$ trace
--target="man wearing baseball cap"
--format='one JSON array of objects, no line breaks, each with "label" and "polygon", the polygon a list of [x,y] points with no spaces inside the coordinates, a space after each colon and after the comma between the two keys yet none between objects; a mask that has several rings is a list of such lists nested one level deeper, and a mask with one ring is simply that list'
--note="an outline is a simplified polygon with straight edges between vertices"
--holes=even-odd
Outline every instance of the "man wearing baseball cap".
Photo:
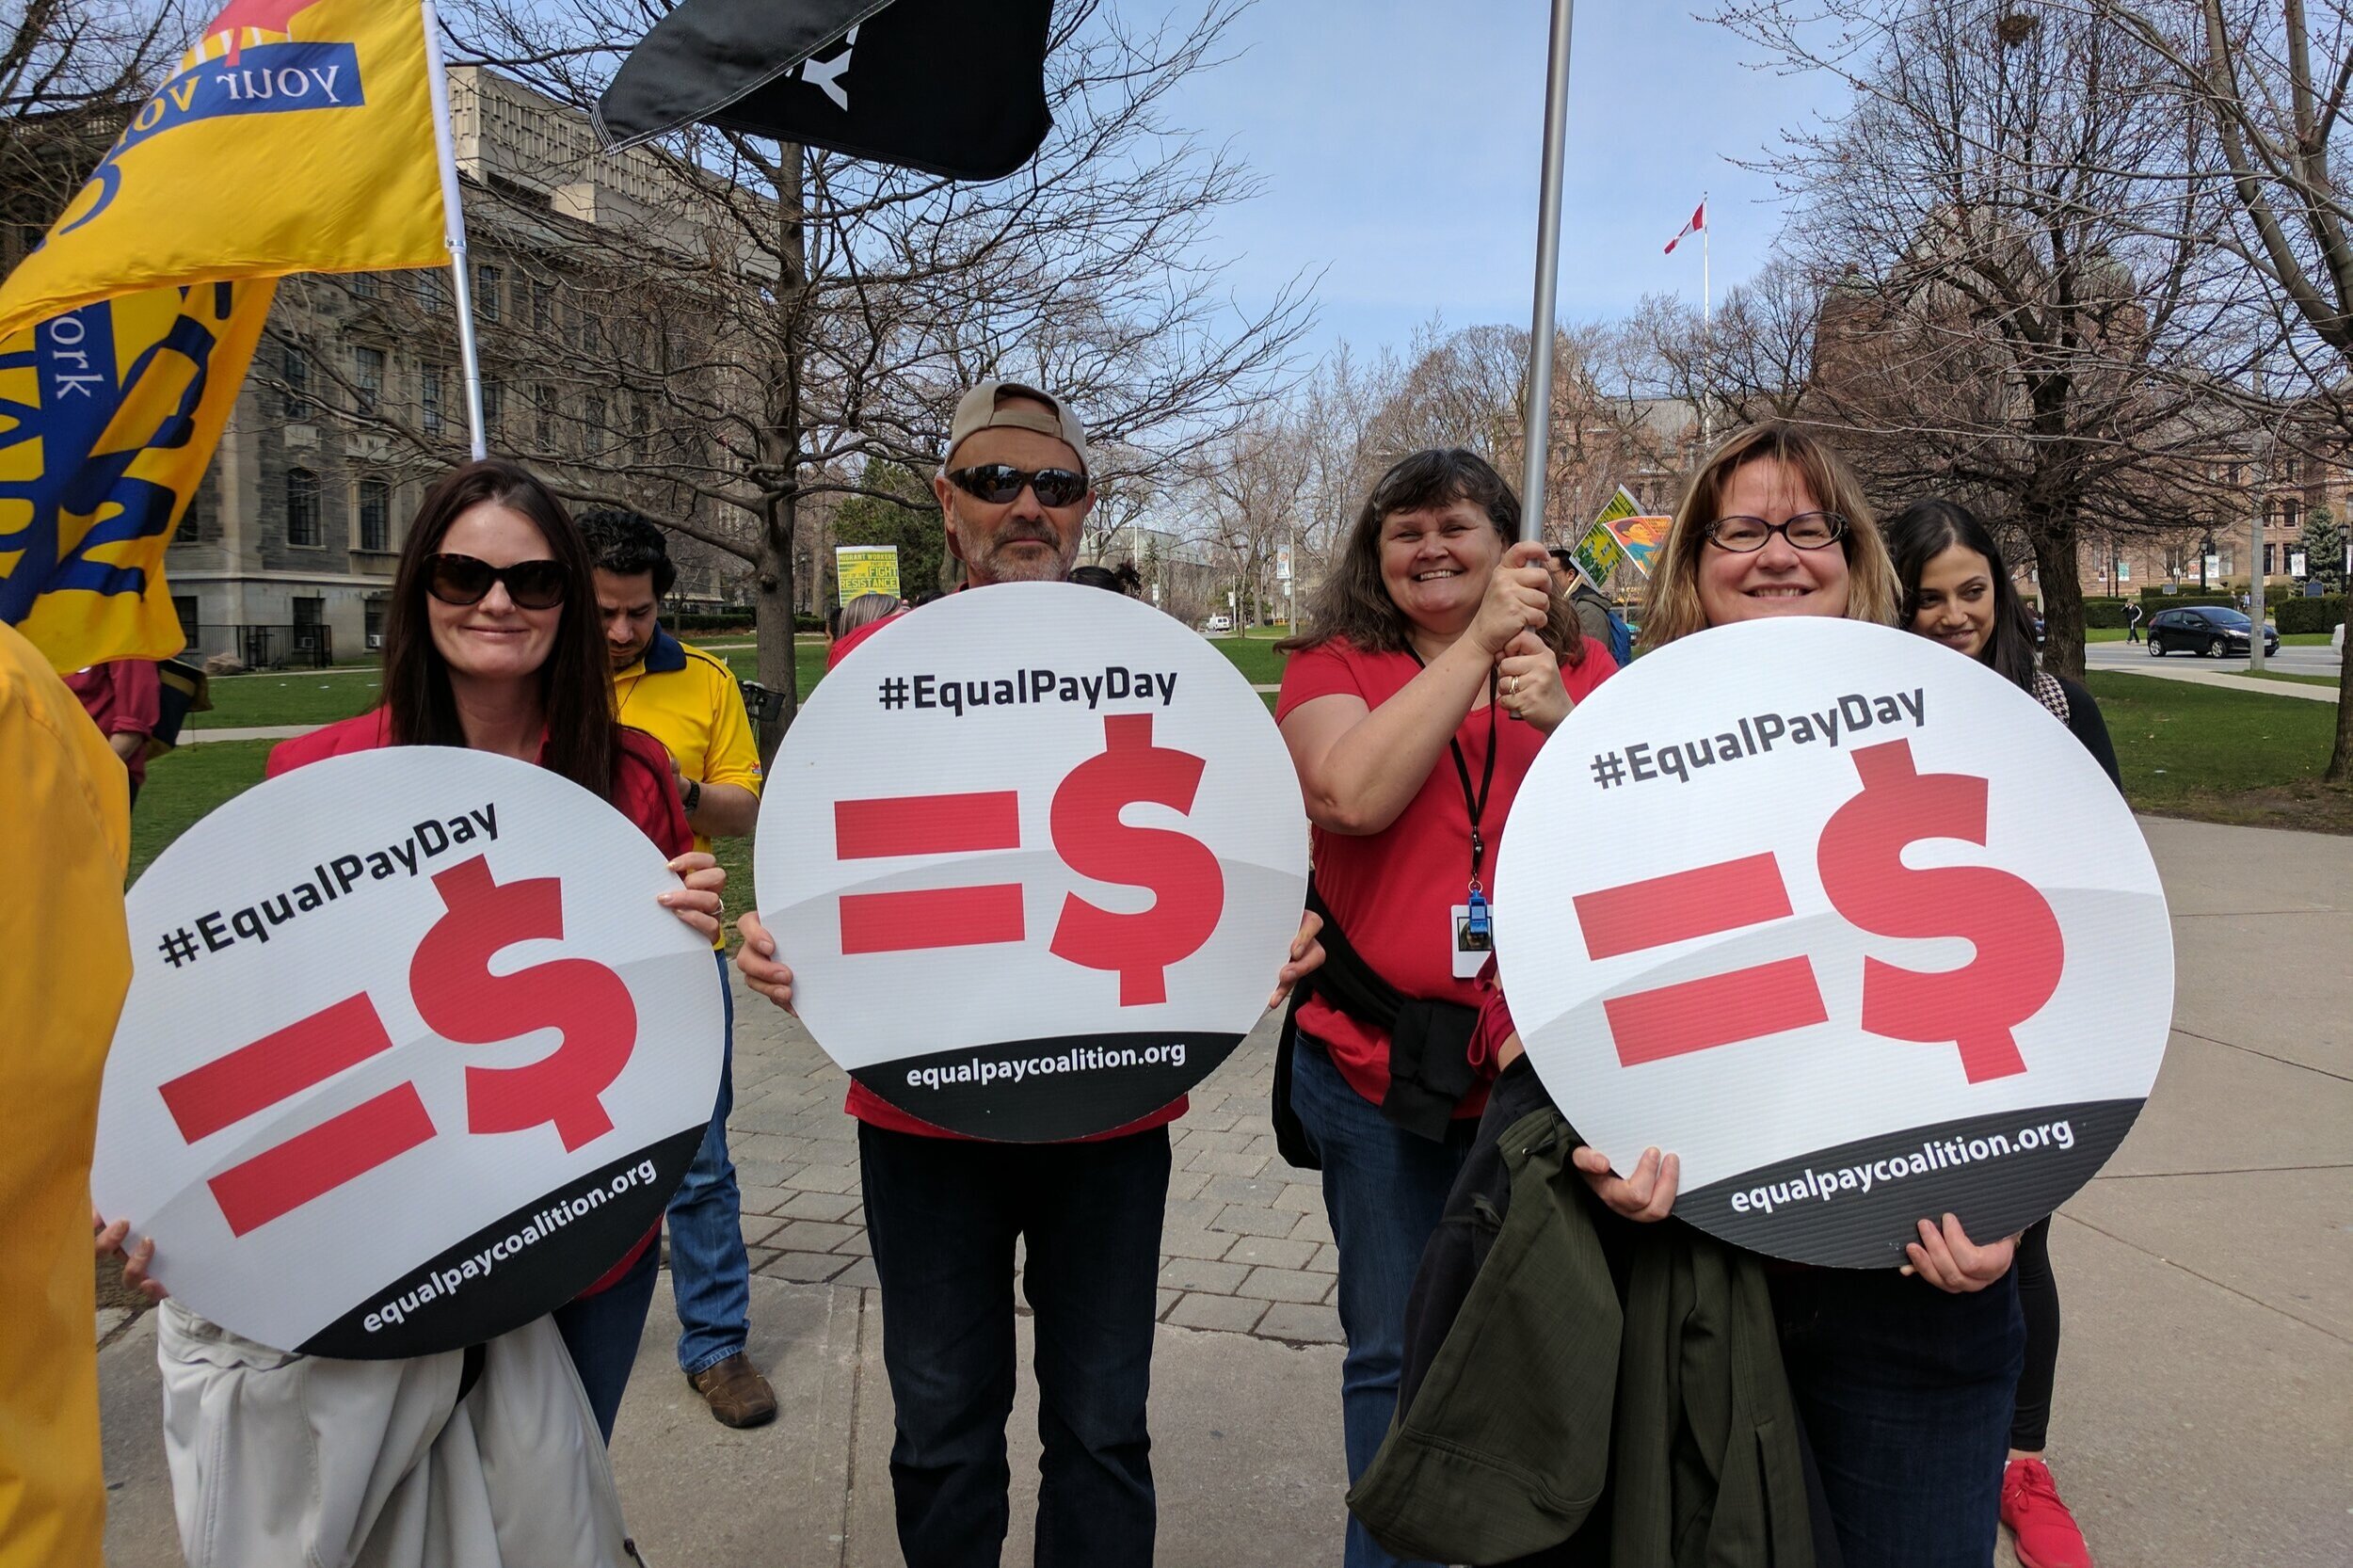
[{"label": "man wearing baseball cap", "polygon": [[[862,1200],[884,1306],[884,1362],[894,1400],[896,1432],[890,1462],[899,1539],[908,1568],[997,1565],[1009,1517],[1005,1427],[1016,1395],[1014,1249],[1026,1243],[1023,1289],[1033,1315],[1042,1448],[1035,1560],[1038,1568],[1150,1563],[1157,1518],[1146,1417],[1161,1224],[1172,1164],[1168,1125],[1185,1111],[1182,1098],[1132,1124],[1083,1141],[1023,1144],[970,1140],[914,1118],[853,1082],[846,1108],[858,1121]],[[1083,427],[1063,400],[1029,386],[990,380],[960,399],[935,487],[950,548],[971,586],[1067,578],[1093,500]],[[789,1008],[792,978],[755,913],[744,914],[738,962],[752,988]],[[1278,983],[1284,987],[1322,958],[1308,924]],[[908,619],[904,615],[872,624],[836,643],[831,659]]]}]

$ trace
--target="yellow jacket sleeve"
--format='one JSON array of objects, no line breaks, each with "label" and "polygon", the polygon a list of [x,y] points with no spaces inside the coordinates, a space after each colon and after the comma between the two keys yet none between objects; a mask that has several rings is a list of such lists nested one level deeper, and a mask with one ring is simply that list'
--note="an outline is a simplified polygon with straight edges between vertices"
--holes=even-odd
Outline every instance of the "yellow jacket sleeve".
[{"label": "yellow jacket sleeve", "polygon": [[129,839],[126,771],[44,659],[13,629],[0,624],[0,859],[16,876],[0,906],[0,1102],[10,1110],[12,1128],[0,1148],[0,1568],[94,1568],[101,1560],[104,1496],[100,1453],[88,1184],[101,1073],[132,972],[122,891]]}]

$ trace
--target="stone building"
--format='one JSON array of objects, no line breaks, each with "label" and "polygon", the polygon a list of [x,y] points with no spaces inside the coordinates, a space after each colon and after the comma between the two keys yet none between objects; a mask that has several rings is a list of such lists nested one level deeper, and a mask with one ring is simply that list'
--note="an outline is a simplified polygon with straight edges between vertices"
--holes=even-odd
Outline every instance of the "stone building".
[{"label": "stone building", "polygon": [[[193,652],[272,664],[363,659],[378,647],[396,557],[425,486],[467,451],[467,392],[456,349],[452,278],[439,269],[392,274],[295,277],[281,281],[267,330],[206,479],[173,541],[167,576]],[[453,127],[472,243],[472,310],[481,342],[485,425],[490,451],[519,457],[563,488],[628,492],[651,514],[727,526],[728,520],[661,476],[663,462],[700,437],[641,373],[693,311],[658,310],[628,287],[598,243],[599,225],[626,225],[633,239],[680,228],[680,182],[651,158],[598,156],[586,119],[487,71],[450,71]],[[674,532],[678,609],[748,602],[748,568],[740,557]],[[730,401],[724,386],[712,389],[717,408]]]}]

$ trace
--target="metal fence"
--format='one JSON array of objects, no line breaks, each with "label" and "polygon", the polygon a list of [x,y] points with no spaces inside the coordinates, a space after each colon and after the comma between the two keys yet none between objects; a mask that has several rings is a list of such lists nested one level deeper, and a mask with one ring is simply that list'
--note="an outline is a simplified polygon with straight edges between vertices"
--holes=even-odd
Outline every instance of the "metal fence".
[{"label": "metal fence", "polygon": [[248,669],[322,668],[334,663],[331,629],[317,625],[204,624],[187,629],[190,642],[181,657],[194,663],[225,655]]}]

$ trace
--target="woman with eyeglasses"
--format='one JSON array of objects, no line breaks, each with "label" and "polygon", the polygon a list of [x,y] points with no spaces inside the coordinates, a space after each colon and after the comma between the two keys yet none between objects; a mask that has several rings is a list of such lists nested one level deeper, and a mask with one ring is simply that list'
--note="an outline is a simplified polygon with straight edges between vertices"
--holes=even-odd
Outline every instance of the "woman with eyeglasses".
[{"label": "woman with eyeglasses", "polygon": [[[586,545],[559,500],[528,471],[503,459],[470,462],[438,481],[424,495],[400,556],[387,610],[381,698],[373,710],[277,745],[266,766],[270,778],[331,756],[407,744],[461,746],[515,758],[556,772],[615,806],[661,847],[685,886],[660,895],[663,904],[707,938],[717,933],[725,874],[711,855],[695,853],[666,752],[657,741],[616,723]],[[603,1435],[608,1441],[656,1284],[658,1224],[622,1260],[554,1316]],[[129,1254],[125,1279],[160,1300],[161,1286],[145,1278],[152,1243],[143,1241]],[[120,1243],[125,1227],[119,1221],[100,1240]]]},{"label": "woman with eyeglasses", "polygon": [[[1888,544],[1904,595],[1903,616],[1907,628],[1985,664],[2026,692],[2073,734],[2121,792],[2121,773],[2103,718],[2085,686],[2040,668],[2030,618],[1990,533],[1971,510],[1949,501],[1926,500],[1908,507],[1887,528]],[[2058,1495],[2044,1457],[2061,1328],[2060,1304],[2049,1255],[2050,1216],[2025,1230],[2018,1243],[2015,1270],[2025,1331],[2025,1360],[2014,1401],[2001,1496],[2001,1518],[2013,1533],[2024,1568],[2089,1568],[2091,1560],[2079,1527]]]},{"label": "woman with eyeglasses", "polygon": [[[1278,1072],[1277,1135],[1294,1162],[1318,1164],[1337,1255],[1338,1309],[1347,1341],[1342,1390],[1345,1447],[1352,1483],[1372,1461],[1396,1411],[1409,1288],[1486,1102],[1484,1070],[1468,1050],[1496,918],[1486,904],[1512,801],[1544,741],[1615,665],[1606,647],[1580,636],[1572,608],[1553,595],[1541,544],[1519,544],[1520,504],[1499,474],[1475,453],[1458,449],[1422,451],[1395,465],[1373,488],[1289,651],[1276,712],[1313,823],[1312,907],[1325,913],[1326,967],[1292,1012]],[[1353,1518],[1344,1549],[1349,1568],[1397,1561]]]},{"label": "woman with eyeglasses", "polygon": [[[1768,1261],[1785,1372],[1817,1470],[1842,1568],[1983,1568],[1996,1544],[2002,1464],[2025,1340],[2012,1264],[2015,1237],[1977,1243],[1952,1214],[1922,1219],[1900,1270],[1837,1270]],[[1721,444],[1693,477],[1659,552],[1642,616],[1642,646],[1654,648],[1717,626],[1779,616],[1826,616],[1895,624],[1902,606],[1897,578],[1858,484],[1843,462],[1821,441],[1785,424],[1747,428]],[[1676,1195],[1679,1160],[1653,1147],[1627,1163],[1587,1145],[1572,1160],[1609,1210],[1641,1223],[1667,1220]],[[1507,1033],[1495,1053],[1507,1068],[1523,1056],[1517,1032]],[[1502,1033],[1511,1028],[1504,1007],[1492,1004],[1481,1029]]]}]

